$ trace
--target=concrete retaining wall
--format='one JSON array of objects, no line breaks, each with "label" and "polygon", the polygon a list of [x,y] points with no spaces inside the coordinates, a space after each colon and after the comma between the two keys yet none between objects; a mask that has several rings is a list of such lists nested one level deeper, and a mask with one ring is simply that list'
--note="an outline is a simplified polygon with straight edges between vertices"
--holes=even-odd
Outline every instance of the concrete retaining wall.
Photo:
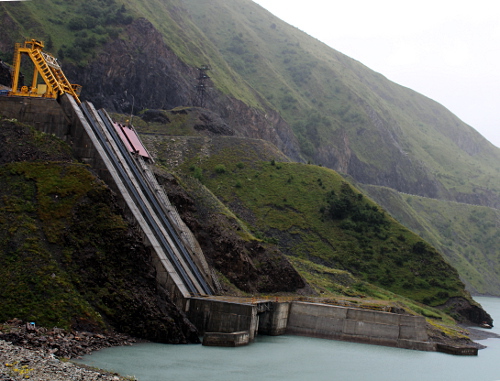
[{"label": "concrete retaining wall", "polygon": [[359,309],[321,304],[297,302],[293,302],[290,309],[286,333],[291,334],[330,339],[342,340],[420,350],[435,351],[434,345],[428,342],[425,319],[418,316],[409,316],[377,311]]},{"label": "concrete retaining wall", "polygon": [[225,335],[220,336],[215,333],[229,334],[240,331],[249,332],[249,341],[252,341],[257,333],[271,335],[289,334],[388,346],[427,351],[436,351],[435,345],[428,342],[425,319],[421,317],[315,303],[295,302],[278,302],[258,301],[254,304],[241,303],[217,300],[206,298],[195,298],[190,300],[188,316],[191,322],[197,327],[201,334],[209,333],[208,345],[217,345],[217,341],[223,345],[227,345],[236,339]]},{"label": "concrete retaining wall", "polygon": [[257,333],[258,328],[257,305],[253,304],[237,303],[201,298],[190,298],[189,303],[188,318],[203,335],[206,332],[211,332],[230,333],[244,331],[248,331],[249,335],[249,340],[252,341]]},{"label": "concrete retaining wall", "polygon": [[285,333],[287,328],[289,312],[290,308],[290,303],[288,302],[278,303],[280,302],[270,302],[265,304],[269,306],[268,310],[259,315],[259,323],[258,332],[262,334],[274,336],[281,335]]},{"label": "concrete retaining wall", "polygon": [[14,118],[23,123],[34,126],[38,130],[47,133],[54,134],[63,140],[68,141],[68,136],[71,130],[71,122],[65,115],[60,106],[55,99],[0,96],[0,113],[7,118]]}]

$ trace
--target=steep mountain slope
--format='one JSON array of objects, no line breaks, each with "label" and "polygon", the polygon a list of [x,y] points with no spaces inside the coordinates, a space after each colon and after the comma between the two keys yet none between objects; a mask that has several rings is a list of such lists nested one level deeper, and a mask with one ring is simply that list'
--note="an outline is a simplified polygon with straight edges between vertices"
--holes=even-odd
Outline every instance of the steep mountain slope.
[{"label": "steep mountain slope", "polygon": [[197,330],[187,321],[185,315],[171,302],[168,292],[157,287],[154,267],[137,231],[128,224],[115,203],[112,192],[83,165],[74,161],[66,144],[52,136],[38,132],[27,126],[0,117],[0,142],[3,148],[0,157],[0,321],[19,318],[25,321],[34,321],[41,326],[103,331],[111,328],[135,336],[157,341],[175,343],[198,342]]},{"label": "steep mountain slope", "polygon": [[[52,52],[60,53],[67,76],[84,86],[83,97],[111,110],[130,112],[141,109],[168,108],[195,104],[196,92],[193,86],[198,73],[196,66],[211,64],[212,85],[208,92],[207,106],[212,112],[213,120],[220,119],[227,128],[226,134],[264,139],[274,144],[294,161],[311,161],[347,174],[360,183],[385,186],[404,193],[499,208],[499,150],[437,103],[398,85],[281,21],[249,0],[222,1],[171,0],[131,1],[125,3],[120,0],[90,0],[86,2],[47,0],[43,2],[0,2],[0,55],[8,61],[14,42],[22,41],[23,36],[35,37],[50,42]],[[456,245],[450,250],[444,250],[450,263],[465,260],[467,265],[458,268],[474,266],[473,258],[467,258],[464,247]],[[476,251],[482,249],[472,238],[464,237],[465,242]],[[156,129],[155,133],[168,133],[172,123],[168,123],[163,131]],[[488,253],[487,261],[494,263],[496,252]],[[467,280],[469,275],[461,269],[461,276]],[[472,290],[484,290],[474,286]]]},{"label": "steep mountain slope", "polygon": [[467,287],[472,293],[496,295],[500,294],[498,280],[500,272],[500,244],[497,239],[500,222],[499,210],[490,208],[462,203],[440,201],[433,199],[399,193],[389,188],[364,185],[363,189],[368,192],[375,201],[383,205],[397,220],[432,244],[444,254],[459,272]]},{"label": "steep mountain slope", "polygon": [[[197,72],[196,65],[211,64],[213,84],[206,106],[221,115],[238,135],[269,140],[294,159],[304,158],[350,175],[359,182],[390,187],[402,192],[497,207],[499,202],[499,150],[436,102],[400,86],[283,22],[249,0],[199,2],[194,0],[156,0],[145,3],[137,0],[122,6],[119,0],[93,0],[85,4],[69,1],[63,6],[55,0],[46,0],[43,11],[38,3],[2,4],[3,14],[1,52],[11,50],[15,39],[29,32],[42,39],[50,39],[53,50],[64,52],[67,75],[84,86],[84,95],[100,106],[126,112],[146,108],[165,108],[193,104]],[[99,29],[96,24],[100,21],[99,10],[112,14],[106,29]],[[73,18],[63,17],[71,11],[86,21],[79,24]],[[67,54],[70,47],[81,51],[80,55]]]},{"label": "steep mountain slope", "polygon": [[350,175],[359,182],[388,186],[403,192],[432,197],[472,202],[495,207],[499,206],[499,169],[500,151],[436,102],[391,82],[384,77],[277,19],[250,1],[223,1],[201,2],[185,0],[185,4],[193,15],[196,24],[216,46],[231,66],[280,111],[293,128],[301,144],[302,153],[313,161]]}]

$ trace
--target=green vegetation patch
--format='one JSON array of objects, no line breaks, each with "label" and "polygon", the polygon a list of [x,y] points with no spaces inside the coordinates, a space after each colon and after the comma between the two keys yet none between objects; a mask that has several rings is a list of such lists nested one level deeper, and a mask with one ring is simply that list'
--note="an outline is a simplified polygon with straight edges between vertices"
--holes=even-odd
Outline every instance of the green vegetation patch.
[{"label": "green vegetation patch", "polygon": [[[236,148],[228,148],[208,157],[189,167],[187,161],[182,168],[196,177],[241,219],[246,222],[256,237],[276,243],[292,260],[306,261],[332,269],[347,271],[358,279],[429,305],[439,305],[450,297],[463,295],[463,286],[456,271],[446,263],[438,252],[419,237],[400,225],[376,204],[353,187],[332,170],[312,165],[271,161],[239,165],[246,156],[240,156]],[[328,286],[318,278],[318,289],[336,289],[343,294],[352,292],[333,285]]]},{"label": "green vegetation patch", "polygon": [[107,187],[93,176],[85,166],[77,164],[48,162],[40,163],[18,162],[0,167],[0,185],[2,197],[0,201],[0,221],[5,228],[0,230],[0,298],[2,302],[0,321],[16,317],[43,325],[68,328],[72,326],[89,326],[104,328],[105,324],[101,314],[122,323],[122,329],[133,331],[131,315],[137,313],[137,295],[133,295],[129,285],[135,281],[133,274],[138,265],[129,254],[138,248],[126,239],[128,224],[111,205],[111,195]]},{"label": "green vegetation patch", "polygon": [[[51,245],[64,233],[64,225],[60,221],[71,212],[77,199],[68,195],[76,193],[79,187],[76,173],[86,171],[80,168],[75,171],[69,171],[67,165],[59,165],[18,163],[0,168],[1,187],[0,212],[0,220],[4,228],[0,229],[0,298],[2,302],[0,317],[2,321],[15,317],[49,326],[70,327],[76,320],[87,319],[95,325],[103,325],[102,319],[89,305],[73,285],[71,277],[59,264],[65,259],[54,256],[54,250],[59,251],[63,248]],[[48,172],[52,172],[52,181],[62,187],[60,194],[63,199],[59,205],[52,188],[38,183],[33,177],[40,179]],[[54,178],[69,180],[64,186]],[[52,206],[55,214],[50,215]],[[63,254],[71,254],[65,249]],[[66,171],[73,173],[62,175]]]},{"label": "green vegetation patch", "polygon": [[23,38],[35,38],[44,42],[46,50],[64,62],[70,61],[80,64],[89,59],[96,50],[110,40],[116,40],[122,31],[123,27],[131,23],[137,15],[133,15],[127,5],[119,0],[90,0],[83,2],[68,0],[64,1],[58,0],[48,0],[41,2],[26,2],[18,5],[12,4],[2,5],[5,11],[14,21],[19,29],[17,32],[18,36],[11,36],[17,42],[24,42]]},{"label": "green vegetation patch", "polygon": [[499,213],[496,209],[480,206],[402,194],[388,188],[362,185],[364,189],[378,202],[385,205],[388,211],[399,221],[407,227],[415,232],[442,252],[448,262],[456,268],[470,292],[482,294],[498,294],[500,290],[499,276],[500,272],[500,243],[497,238],[499,218]]},{"label": "green vegetation patch", "polygon": [[36,163],[20,162],[11,165],[10,167],[13,174],[23,175],[26,180],[33,180],[37,186],[36,199],[38,206],[38,216],[43,223],[44,232],[47,238],[50,243],[60,243],[62,238],[61,234],[76,202],[84,195],[91,190],[96,182],[94,177],[87,169],[75,164],[70,164],[62,163],[58,165],[51,163]]}]

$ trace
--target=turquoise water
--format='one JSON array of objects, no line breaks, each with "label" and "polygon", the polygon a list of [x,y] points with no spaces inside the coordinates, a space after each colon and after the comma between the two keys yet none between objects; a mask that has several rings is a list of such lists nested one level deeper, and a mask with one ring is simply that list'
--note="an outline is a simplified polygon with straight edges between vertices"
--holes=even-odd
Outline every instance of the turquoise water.
[{"label": "turquoise water", "polygon": [[[258,336],[255,342],[248,346],[237,348],[204,347],[200,345],[172,345],[145,343],[127,347],[108,348],[84,357],[81,361],[85,364],[117,372],[123,375],[135,376],[139,381],[168,381],[172,380],[197,381],[205,380],[230,381],[280,380],[343,381],[369,380],[374,381],[423,381],[496,381],[500,380],[500,339],[489,339],[480,342],[489,347],[480,351],[477,357],[463,357],[431,352],[423,352],[385,347],[293,336],[280,336],[276,337]],[[496,321],[500,321],[500,298],[476,298]],[[493,331],[500,334],[500,329],[495,327]]]}]

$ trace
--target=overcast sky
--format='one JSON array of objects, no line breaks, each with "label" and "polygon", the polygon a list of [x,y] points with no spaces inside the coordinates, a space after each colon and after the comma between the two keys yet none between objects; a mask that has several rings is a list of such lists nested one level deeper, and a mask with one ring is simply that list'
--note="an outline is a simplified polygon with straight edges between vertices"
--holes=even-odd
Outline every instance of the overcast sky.
[{"label": "overcast sky", "polygon": [[492,143],[500,148],[500,0],[453,1],[443,0],[422,1],[368,0],[332,1],[320,0],[253,0],[281,19],[385,76],[396,83],[410,88],[442,104],[462,120],[476,129]]}]

